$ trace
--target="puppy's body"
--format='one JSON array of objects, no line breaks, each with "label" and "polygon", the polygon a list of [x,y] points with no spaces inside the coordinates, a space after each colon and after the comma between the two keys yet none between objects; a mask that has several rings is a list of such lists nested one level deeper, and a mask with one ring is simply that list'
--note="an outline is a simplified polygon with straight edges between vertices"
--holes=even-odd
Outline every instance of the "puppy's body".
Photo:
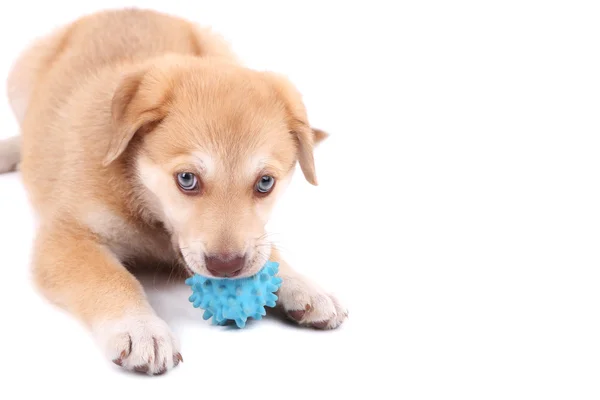
[{"label": "puppy's body", "polygon": [[[124,367],[150,373],[161,373],[176,365],[181,358],[175,338],[147,303],[141,286],[125,266],[176,262],[191,273],[252,275],[269,259],[280,261],[284,284],[279,293],[280,303],[290,317],[305,325],[326,328],[336,328],[347,315],[336,299],[293,271],[265,239],[264,228],[274,202],[290,179],[295,161],[299,161],[307,181],[316,183],[311,149],[325,134],[310,128],[299,94],[284,78],[268,73],[261,73],[242,68],[221,38],[186,21],[150,11],[128,10],[105,12],[83,18],[38,41],[19,58],[8,80],[9,99],[22,130],[21,174],[40,221],[33,263],[35,280],[44,294],[88,324],[110,358]],[[13,151],[0,153],[7,170],[18,163],[13,150],[20,145],[18,138],[4,144]],[[197,186],[189,190],[181,184],[184,178],[196,177]],[[264,182],[276,182],[263,193]]]},{"label": "puppy's body", "polygon": [[[156,229],[153,221],[140,214],[130,179],[131,172],[127,163],[117,163],[106,168],[100,168],[112,137],[112,99],[123,76],[140,69],[165,53],[200,55],[200,36],[192,25],[184,21],[150,12],[132,10],[127,12],[107,12],[85,17],[39,41],[18,60],[9,79],[10,97],[15,115],[22,116],[22,175],[32,202],[42,218],[73,219],[97,235],[115,251],[128,258],[154,255],[160,259],[172,260],[174,256],[169,236]],[[212,56],[210,44],[203,52],[203,56]],[[210,40],[218,41],[206,32],[203,43]]]}]

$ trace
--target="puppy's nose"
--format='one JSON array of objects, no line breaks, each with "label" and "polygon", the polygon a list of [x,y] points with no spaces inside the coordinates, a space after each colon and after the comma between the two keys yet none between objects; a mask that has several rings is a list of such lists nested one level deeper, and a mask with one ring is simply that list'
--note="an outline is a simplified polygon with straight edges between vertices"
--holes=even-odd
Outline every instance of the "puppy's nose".
[{"label": "puppy's nose", "polygon": [[239,274],[244,266],[246,257],[235,254],[218,254],[205,257],[206,266],[210,273],[217,277],[233,277]]}]

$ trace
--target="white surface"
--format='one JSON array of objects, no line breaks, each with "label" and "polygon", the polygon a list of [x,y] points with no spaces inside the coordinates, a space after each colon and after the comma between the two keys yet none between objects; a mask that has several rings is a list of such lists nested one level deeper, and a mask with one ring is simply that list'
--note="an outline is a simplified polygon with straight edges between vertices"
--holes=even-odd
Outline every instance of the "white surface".
[{"label": "white surface", "polygon": [[[0,176],[0,244],[2,251],[0,289],[0,398],[149,398],[246,399],[279,397],[405,399],[597,399],[600,394],[599,258],[600,221],[599,206],[600,14],[592,1],[416,2],[391,6],[392,2],[337,3],[303,2],[173,2],[164,0],[144,3],[211,25],[225,36],[249,66],[287,73],[304,94],[313,124],[333,134],[316,155],[321,187],[311,188],[298,173],[272,224],[293,264],[347,301],[351,319],[334,333],[304,330],[270,319],[239,332],[214,328],[200,320],[200,314],[188,304],[186,287],[164,287],[150,277],[146,285],[153,304],[180,337],[185,363],[165,376],[150,378],[124,373],[103,359],[87,332],[68,316],[43,302],[30,288],[27,268],[33,234],[31,213],[17,174]],[[123,5],[120,1],[60,2],[17,1],[0,13],[0,76],[5,76],[13,60],[30,39],[83,13],[103,7]],[[5,99],[0,100],[0,136],[10,136],[18,131]]]}]

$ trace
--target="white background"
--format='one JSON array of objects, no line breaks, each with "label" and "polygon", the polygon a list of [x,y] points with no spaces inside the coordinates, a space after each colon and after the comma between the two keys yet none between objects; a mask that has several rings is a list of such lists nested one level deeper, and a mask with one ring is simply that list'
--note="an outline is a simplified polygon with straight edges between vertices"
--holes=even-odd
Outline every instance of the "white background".
[{"label": "white background", "polygon": [[[17,174],[0,176],[0,399],[30,396],[72,398],[165,398],[224,399],[284,398],[463,399],[597,399],[600,395],[600,253],[600,156],[600,13],[592,1],[353,2],[159,1],[136,3],[181,15],[212,27],[226,37],[249,67],[285,72],[304,94],[312,123],[333,135],[316,153],[320,187],[310,187],[298,172],[271,225],[292,264],[344,299],[350,310],[350,320],[336,332],[302,330],[270,318],[239,332],[211,327],[187,301],[188,290],[149,277],[145,283],[153,304],[180,337],[185,363],[165,376],[152,378],[124,373],[104,359],[85,330],[72,318],[45,303],[31,288],[27,275],[34,221]],[[0,76],[6,76],[15,57],[31,39],[60,24],[96,9],[126,5],[121,1],[38,2],[10,1],[0,13]],[[7,137],[19,132],[5,98],[0,99],[0,136]]]}]

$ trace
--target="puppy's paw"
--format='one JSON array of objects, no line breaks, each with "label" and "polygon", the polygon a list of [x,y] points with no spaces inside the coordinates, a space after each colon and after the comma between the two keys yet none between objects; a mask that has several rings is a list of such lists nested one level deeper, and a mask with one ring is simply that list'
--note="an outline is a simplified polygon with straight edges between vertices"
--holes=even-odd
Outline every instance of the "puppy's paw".
[{"label": "puppy's paw", "polygon": [[96,325],[93,330],[94,335],[102,348],[110,359],[116,364],[126,369],[151,375],[158,375],[162,374],[178,365],[183,360],[179,351],[179,346],[176,339],[165,322],[154,315],[140,315],[122,318],[118,320],[108,321]]},{"label": "puppy's paw", "polygon": [[285,278],[278,293],[279,303],[289,318],[303,326],[307,326],[319,329],[333,329],[338,327],[348,317],[348,311],[342,305],[335,296],[327,293],[313,283],[301,277]]}]

